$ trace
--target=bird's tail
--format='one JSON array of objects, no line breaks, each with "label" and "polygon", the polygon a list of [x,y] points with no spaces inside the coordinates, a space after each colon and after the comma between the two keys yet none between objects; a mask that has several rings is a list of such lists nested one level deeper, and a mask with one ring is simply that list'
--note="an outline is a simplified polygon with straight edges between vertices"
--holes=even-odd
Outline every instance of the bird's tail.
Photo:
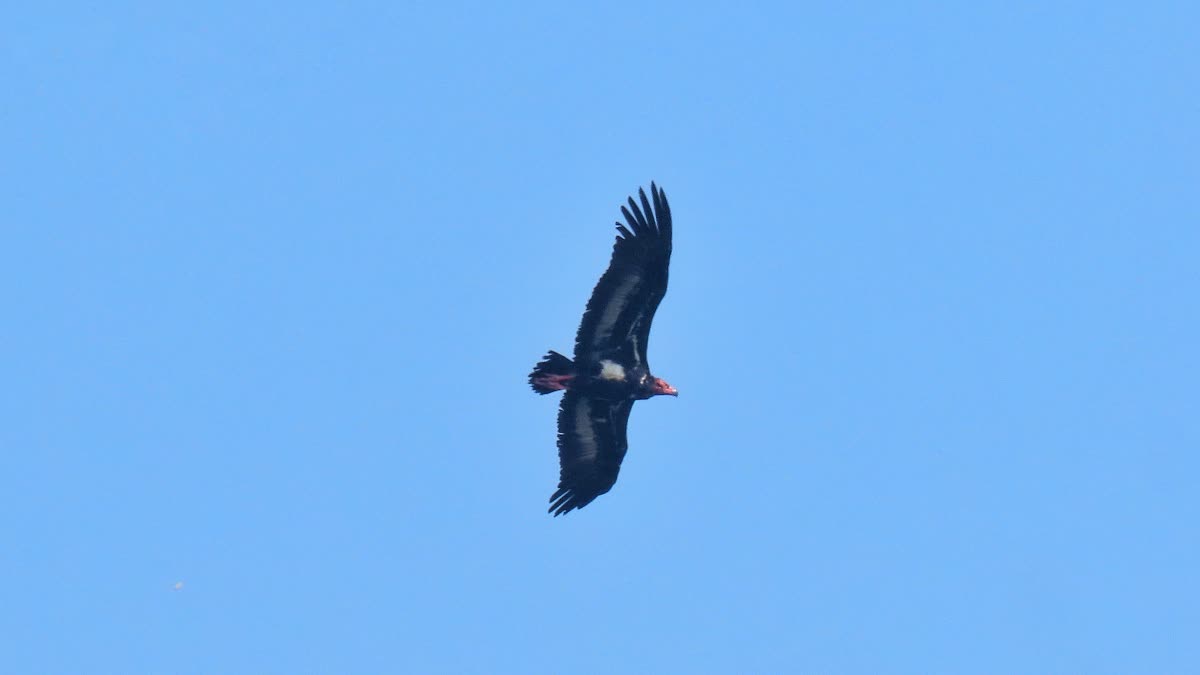
[{"label": "bird's tail", "polygon": [[545,394],[569,388],[575,376],[573,360],[552,350],[546,354],[529,375],[529,382],[535,392]]}]

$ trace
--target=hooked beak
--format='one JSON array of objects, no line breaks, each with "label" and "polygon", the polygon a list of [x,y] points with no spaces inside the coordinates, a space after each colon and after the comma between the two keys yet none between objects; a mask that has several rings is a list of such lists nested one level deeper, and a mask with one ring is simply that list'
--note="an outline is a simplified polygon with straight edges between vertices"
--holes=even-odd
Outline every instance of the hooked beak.
[{"label": "hooked beak", "polygon": [[678,397],[678,390],[661,378],[655,378],[653,393],[656,395],[669,395]]}]

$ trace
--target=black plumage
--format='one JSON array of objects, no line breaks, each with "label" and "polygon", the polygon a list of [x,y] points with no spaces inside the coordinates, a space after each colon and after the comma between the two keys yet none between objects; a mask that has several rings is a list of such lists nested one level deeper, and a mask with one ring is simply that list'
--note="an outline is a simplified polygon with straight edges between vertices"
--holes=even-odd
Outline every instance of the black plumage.
[{"label": "black plumage", "polygon": [[678,395],[668,383],[651,375],[646,351],[653,317],[666,292],[672,244],[672,216],[665,194],[652,182],[650,198],[640,189],[638,202],[631,197],[621,209],[626,223],[617,223],[618,233],[609,265],[592,292],[578,330],[573,360],[551,350],[528,377],[532,388],[540,394],[566,389],[558,415],[558,438],[560,477],[558,489],[550,498],[550,512],[557,516],[584,506],[613,487],[627,449],[626,428],[633,402],[661,394]]}]

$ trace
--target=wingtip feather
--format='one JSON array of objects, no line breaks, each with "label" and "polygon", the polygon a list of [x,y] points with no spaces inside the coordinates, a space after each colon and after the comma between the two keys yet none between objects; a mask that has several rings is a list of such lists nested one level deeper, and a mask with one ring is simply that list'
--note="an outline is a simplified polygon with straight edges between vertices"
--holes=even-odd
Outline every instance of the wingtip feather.
[{"label": "wingtip feather", "polygon": [[645,190],[639,187],[639,195],[647,223],[650,230],[656,233],[658,232],[658,226],[656,222],[656,217],[655,212],[646,196]]}]

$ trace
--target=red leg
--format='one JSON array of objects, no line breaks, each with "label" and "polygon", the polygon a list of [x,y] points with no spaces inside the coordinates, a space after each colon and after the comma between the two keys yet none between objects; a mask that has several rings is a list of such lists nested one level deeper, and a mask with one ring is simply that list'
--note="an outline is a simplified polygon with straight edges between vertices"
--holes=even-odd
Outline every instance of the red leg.
[{"label": "red leg", "polygon": [[561,390],[568,389],[574,378],[574,375],[569,375],[547,374],[533,379],[534,384],[540,387],[551,390]]}]

